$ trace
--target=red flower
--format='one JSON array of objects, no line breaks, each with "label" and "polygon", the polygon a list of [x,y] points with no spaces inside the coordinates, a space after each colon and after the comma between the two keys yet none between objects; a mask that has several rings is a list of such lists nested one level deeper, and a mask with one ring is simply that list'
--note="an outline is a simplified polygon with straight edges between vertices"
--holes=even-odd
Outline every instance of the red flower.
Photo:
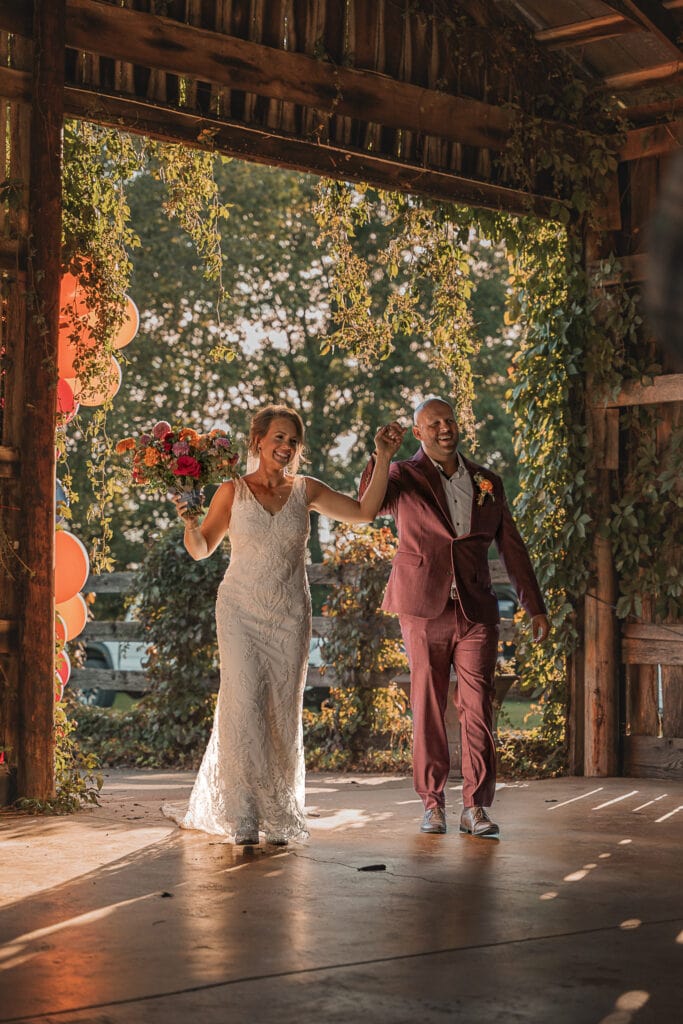
[{"label": "red flower", "polygon": [[196,459],[191,456],[184,455],[178,458],[176,467],[173,471],[174,475],[179,476],[188,476],[197,479],[201,476],[201,465]]}]

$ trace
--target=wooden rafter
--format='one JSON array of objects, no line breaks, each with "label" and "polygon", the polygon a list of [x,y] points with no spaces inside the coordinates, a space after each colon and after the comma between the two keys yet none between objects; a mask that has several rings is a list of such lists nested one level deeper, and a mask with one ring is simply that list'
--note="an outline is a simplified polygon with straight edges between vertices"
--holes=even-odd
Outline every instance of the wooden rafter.
[{"label": "wooden rafter", "polygon": [[535,40],[550,49],[562,49],[577,46],[583,46],[627,33],[640,30],[640,26],[633,21],[617,13],[535,31]]},{"label": "wooden rafter", "polygon": [[630,71],[617,73],[606,77],[603,81],[606,88],[613,91],[618,92],[653,86],[663,87],[674,84],[683,78],[683,59],[662,64],[645,67]]}]

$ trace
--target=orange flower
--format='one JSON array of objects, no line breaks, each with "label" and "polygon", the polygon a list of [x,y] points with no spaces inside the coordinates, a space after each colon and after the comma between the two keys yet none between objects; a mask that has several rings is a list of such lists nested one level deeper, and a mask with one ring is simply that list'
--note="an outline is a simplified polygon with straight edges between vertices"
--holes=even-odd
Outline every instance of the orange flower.
[{"label": "orange flower", "polygon": [[199,439],[200,434],[199,436],[198,432],[191,428],[182,428],[179,433],[179,440],[186,440],[191,443],[196,444]]},{"label": "orange flower", "polygon": [[155,466],[160,460],[159,453],[155,449],[151,448],[146,448],[144,455],[144,464],[149,467]]},{"label": "orange flower", "polygon": [[130,450],[134,450],[136,446],[136,443],[134,439],[130,437],[120,440],[117,444],[115,450],[117,454],[122,454]]},{"label": "orange flower", "polygon": [[484,478],[480,484],[480,489],[485,492],[492,493],[493,491],[493,485],[491,481]]}]

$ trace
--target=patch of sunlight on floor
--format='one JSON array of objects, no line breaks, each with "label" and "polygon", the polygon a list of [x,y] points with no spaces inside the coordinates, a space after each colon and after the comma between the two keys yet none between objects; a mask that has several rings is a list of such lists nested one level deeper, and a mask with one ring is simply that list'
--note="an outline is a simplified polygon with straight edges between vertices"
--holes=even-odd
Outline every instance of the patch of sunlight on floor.
[{"label": "patch of sunlight on floor", "polygon": [[558,897],[558,893],[554,891],[550,891],[543,894],[538,898],[541,900],[550,900]]},{"label": "patch of sunlight on floor", "polygon": [[370,816],[362,809],[350,809],[341,809],[328,815],[321,811],[321,817],[310,823],[311,830],[330,830],[348,828],[361,828],[373,822],[391,817],[391,814],[376,815]]},{"label": "patch of sunlight on floor", "polygon": [[642,922],[640,919],[635,918],[631,919],[626,919],[620,923],[619,927],[624,930],[632,930],[637,928],[641,926]]}]

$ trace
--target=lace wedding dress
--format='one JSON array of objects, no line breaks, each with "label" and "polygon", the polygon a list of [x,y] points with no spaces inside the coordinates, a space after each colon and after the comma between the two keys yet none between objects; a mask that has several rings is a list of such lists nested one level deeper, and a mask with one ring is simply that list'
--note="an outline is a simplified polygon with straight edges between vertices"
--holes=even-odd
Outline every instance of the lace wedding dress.
[{"label": "lace wedding dress", "polygon": [[220,685],[212,733],[184,816],[168,804],[161,809],[183,827],[234,838],[236,833],[265,833],[268,839],[279,841],[308,837],[303,807],[305,775],[301,713],[311,629],[310,593],[304,567],[309,525],[305,479],[297,476],[287,502],[280,511],[272,515],[257,500],[242,479],[236,480],[229,532],[232,558],[217,593],[216,614],[221,670]]}]

